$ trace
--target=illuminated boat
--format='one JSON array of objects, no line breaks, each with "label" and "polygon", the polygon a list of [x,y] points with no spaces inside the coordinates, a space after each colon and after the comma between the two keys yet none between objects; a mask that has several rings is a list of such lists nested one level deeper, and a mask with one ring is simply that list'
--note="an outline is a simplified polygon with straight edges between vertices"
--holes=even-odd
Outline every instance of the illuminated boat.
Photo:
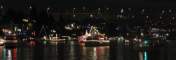
[{"label": "illuminated boat", "polygon": [[7,35],[4,37],[5,41],[5,46],[9,47],[10,45],[10,47],[17,46],[18,41],[17,38],[16,34],[12,33],[14,34]]},{"label": "illuminated boat", "polygon": [[39,44],[37,40],[36,39],[32,37],[29,37],[25,39],[22,39],[23,43],[22,41],[23,45],[30,47],[37,46],[35,45]]},{"label": "illuminated boat", "polygon": [[61,43],[65,43],[66,38],[63,38],[68,36],[63,36],[59,37],[56,33],[55,35],[49,35],[49,37],[45,36],[42,38],[43,42],[43,44],[48,45],[56,45]]},{"label": "illuminated boat", "polygon": [[91,26],[90,30],[88,31],[86,30],[85,34],[81,36],[78,37],[78,40],[81,45],[90,46],[100,46],[109,45],[109,41],[110,42],[105,34],[100,33],[97,29],[97,27]]},{"label": "illuminated boat", "polygon": [[[40,39],[42,44],[45,45],[57,45],[59,43],[64,43],[64,39],[61,38],[57,33],[55,29],[49,29],[45,28],[48,27],[43,25],[41,29],[39,34],[42,35],[43,35]],[[48,30],[50,31],[47,31]]]},{"label": "illuminated boat", "polygon": [[0,46],[3,46],[5,44],[5,40],[2,38],[0,38]]},{"label": "illuminated boat", "polygon": [[3,36],[3,40],[5,41],[3,41],[5,46],[8,47],[12,47],[17,46],[18,42],[17,36],[15,32],[11,29],[5,28],[2,29]]}]

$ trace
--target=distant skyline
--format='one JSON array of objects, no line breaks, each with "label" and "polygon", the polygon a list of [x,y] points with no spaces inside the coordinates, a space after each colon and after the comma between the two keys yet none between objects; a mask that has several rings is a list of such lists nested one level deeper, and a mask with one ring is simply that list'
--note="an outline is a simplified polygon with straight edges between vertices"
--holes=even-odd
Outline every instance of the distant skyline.
[{"label": "distant skyline", "polygon": [[5,8],[19,9],[24,9],[30,4],[34,6],[39,9],[43,9],[48,7],[59,8],[67,8],[80,7],[84,6],[89,7],[111,7],[115,8],[118,7],[116,8],[121,7],[176,7],[176,1],[166,0],[0,0],[1,3],[0,4],[5,6]]}]

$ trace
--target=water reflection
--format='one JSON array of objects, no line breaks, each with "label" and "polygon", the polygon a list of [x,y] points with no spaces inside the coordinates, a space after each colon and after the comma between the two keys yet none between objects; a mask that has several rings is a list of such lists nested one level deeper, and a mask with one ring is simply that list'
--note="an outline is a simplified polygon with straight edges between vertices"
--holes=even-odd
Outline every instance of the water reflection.
[{"label": "water reflection", "polygon": [[139,60],[148,60],[148,52],[146,51],[142,52],[141,50],[139,53]]},{"label": "water reflection", "polygon": [[12,53],[11,55],[12,51],[9,49],[7,49],[7,60],[12,60]]},{"label": "water reflection", "polygon": [[80,46],[73,43],[68,43],[70,44],[61,44],[57,46],[40,46],[30,47],[26,47],[10,48],[6,48],[3,46],[0,47],[0,51],[1,55],[0,58],[3,60],[110,60],[108,59],[109,53],[108,55],[109,49],[109,47],[80,47]]},{"label": "water reflection", "polygon": [[[159,60],[167,56],[167,50],[163,48],[156,48],[152,50],[149,51],[149,50],[140,51],[130,47],[125,47],[120,45],[116,46],[108,46],[90,47],[86,47],[80,46],[74,42],[69,42],[65,44],[54,45],[50,46],[37,45],[33,47],[23,47],[11,48],[7,48],[3,46],[0,46],[0,60]],[[168,60],[167,58],[166,60]]]},{"label": "water reflection", "polygon": [[[4,47],[0,46],[0,58],[4,58],[3,57],[3,48]],[[2,59],[2,60],[3,60],[4,59]]]},{"label": "water reflection", "polygon": [[93,47],[95,48],[89,47],[82,47],[83,52],[82,50],[82,56],[83,56],[81,60],[109,60],[109,49],[108,48],[110,47],[95,47],[97,48]]},{"label": "water reflection", "polygon": [[139,60],[143,60],[144,58],[143,59],[144,55],[143,57],[143,52],[139,52]]},{"label": "water reflection", "polygon": [[146,51],[144,51],[144,60],[148,60],[148,55]]},{"label": "water reflection", "polygon": [[16,48],[10,49],[5,48],[2,46],[0,46],[0,56],[1,60],[17,60],[17,52]]}]

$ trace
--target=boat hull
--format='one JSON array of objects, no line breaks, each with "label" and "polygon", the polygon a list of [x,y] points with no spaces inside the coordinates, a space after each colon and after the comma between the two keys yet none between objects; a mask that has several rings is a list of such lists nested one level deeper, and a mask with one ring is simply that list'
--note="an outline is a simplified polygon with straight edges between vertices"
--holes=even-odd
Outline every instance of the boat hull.
[{"label": "boat hull", "polygon": [[82,45],[90,47],[93,46],[109,46],[109,42],[110,43],[108,40],[106,41],[93,40],[86,40],[88,41],[80,42],[81,46]]}]

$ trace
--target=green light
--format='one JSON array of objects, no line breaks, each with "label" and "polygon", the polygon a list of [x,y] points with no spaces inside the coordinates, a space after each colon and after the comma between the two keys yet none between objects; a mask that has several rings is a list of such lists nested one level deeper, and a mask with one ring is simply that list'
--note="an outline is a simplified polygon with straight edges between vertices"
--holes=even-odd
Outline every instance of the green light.
[{"label": "green light", "polygon": [[2,60],[6,60],[6,49],[3,49],[3,55]]},{"label": "green light", "polygon": [[47,41],[43,41],[43,42],[46,46],[47,42]]},{"label": "green light", "polygon": [[148,44],[148,41],[144,41],[144,44]]},{"label": "green light", "polygon": [[144,41],[144,46],[148,46],[149,41],[148,43],[148,41]]},{"label": "green light", "polygon": [[148,60],[148,55],[146,51],[144,51],[144,60]]}]

